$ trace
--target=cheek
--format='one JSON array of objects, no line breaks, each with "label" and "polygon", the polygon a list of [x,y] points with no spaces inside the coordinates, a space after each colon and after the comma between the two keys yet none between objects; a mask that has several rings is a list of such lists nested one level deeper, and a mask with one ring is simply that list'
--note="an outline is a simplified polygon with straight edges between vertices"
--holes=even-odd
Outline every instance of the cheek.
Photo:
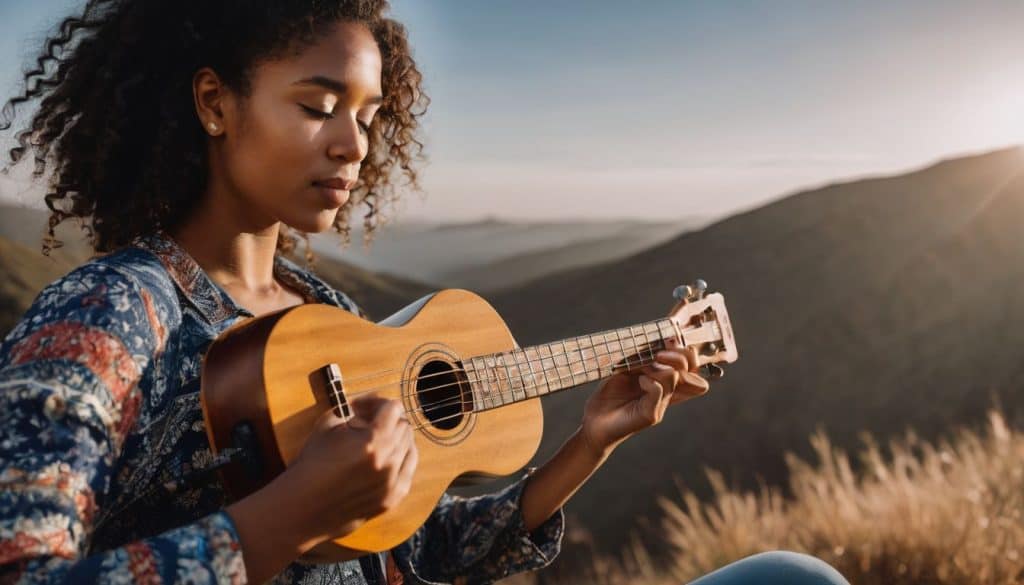
[{"label": "cheek", "polygon": [[254,120],[236,137],[236,143],[230,150],[232,157],[230,164],[233,181],[243,196],[262,206],[273,209],[294,200],[299,192],[307,188],[312,174],[315,149],[313,138],[307,125],[293,121]]}]

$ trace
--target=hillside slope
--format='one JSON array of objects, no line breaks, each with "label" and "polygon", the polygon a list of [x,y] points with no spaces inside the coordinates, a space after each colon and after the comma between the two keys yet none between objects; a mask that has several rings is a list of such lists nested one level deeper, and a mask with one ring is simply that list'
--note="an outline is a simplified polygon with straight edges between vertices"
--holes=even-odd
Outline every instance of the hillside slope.
[{"label": "hillside slope", "polygon": [[[853,181],[797,194],[680,237],[626,259],[545,278],[489,297],[523,345],[621,326],[661,316],[670,308],[672,287],[701,276],[726,297],[742,356],[708,395],[677,408],[660,426],[627,442],[568,506],[607,549],[621,545],[638,518],[655,514],[654,495],[674,490],[673,475],[707,494],[701,468],[706,465],[726,471],[733,482],[752,487],[758,478],[782,485],[786,472],[782,455],[787,449],[809,457],[808,435],[823,427],[840,447],[856,446],[862,430],[885,438],[912,426],[931,438],[956,424],[981,421],[994,396],[1012,417],[1024,403],[1024,155],[1019,148],[942,162],[910,174]],[[590,386],[545,398],[546,435],[536,462],[542,462],[577,425]]]}]

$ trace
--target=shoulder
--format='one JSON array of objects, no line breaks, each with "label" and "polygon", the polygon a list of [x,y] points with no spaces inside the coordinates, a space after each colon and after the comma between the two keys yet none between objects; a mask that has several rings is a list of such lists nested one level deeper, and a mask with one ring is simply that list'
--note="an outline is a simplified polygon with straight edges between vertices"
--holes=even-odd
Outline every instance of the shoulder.
[{"label": "shoulder", "polygon": [[12,344],[44,329],[74,329],[102,330],[132,346],[161,346],[166,340],[169,322],[180,316],[173,285],[158,259],[148,252],[137,248],[125,248],[116,252],[90,260],[50,283],[40,291],[22,317],[0,345],[0,353],[6,353]]}]

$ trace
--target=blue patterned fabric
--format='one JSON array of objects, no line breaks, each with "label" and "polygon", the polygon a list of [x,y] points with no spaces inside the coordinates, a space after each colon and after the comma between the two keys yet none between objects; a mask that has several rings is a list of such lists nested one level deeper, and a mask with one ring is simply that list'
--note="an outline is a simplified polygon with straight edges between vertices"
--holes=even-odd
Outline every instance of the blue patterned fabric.
[{"label": "blue patterned fabric", "polygon": [[[86,263],[46,287],[0,345],[0,582],[46,583],[60,581],[118,583],[246,583],[242,553],[235,526],[223,509],[228,501],[217,473],[196,473],[212,463],[198,396],[201,359],[210,342],[234,322],[253,315],[237,305],[171,237],[159,232],[136,240],[134,245]],[[524,526],[519,501],[531,467],[518,481],[495,493],[471,498],[444,494],[429,519],[411,538],[389,552],[406,583],[488,583],[509,575],[546,566],[559,553],[564,526],[562,509],[531,533]],[[384,583],[386,552],[332,565],[293,564],[274,579],[274,583]],[[366,317],[349,297],[280,255],[273,266],[276,276],[311,302],[330,304]],[[163,488],[185,477],[191,478],[180,490]]]}]

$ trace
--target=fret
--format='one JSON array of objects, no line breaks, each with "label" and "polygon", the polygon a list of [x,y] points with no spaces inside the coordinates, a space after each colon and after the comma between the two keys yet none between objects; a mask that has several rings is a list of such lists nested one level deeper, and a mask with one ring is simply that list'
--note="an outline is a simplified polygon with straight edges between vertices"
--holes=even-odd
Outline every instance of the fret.
[{"label": "fret", "polygon": [[577,349],[580,355],[580,364],[581,362],[582,375],[585,381],[590,381],[587,373],[587,365],[588,361],[586,357],[583,352],[581,338],[575,338]]},{"label": "fret", "polygon": [[[510,351],[506,353],[506,369],[507,373],[512,380],[512,385],[518,389],[519,393],[516,397],[515,401],[525,400],[527,396],[526,395],[525,386],[521,376],[518,372],[518,365],[516,362],[515,348],[513,347]],[[508,361],[511,360],[513,365],[517,367],[517,374],[513,376]]]},{"label": "fret", "polygon": [[555,379],[555,391],[562,389],[563,375],[560,369],[560,366],[557,360],[558,354],[554,348],[553,343],[549,343],[544,345],[544,346],[547,351],[551,366],[548,370],[552,372]]},{"label": "fret", "polygon": [[597,379],[603,378],[602,369],[601,356],[597,348],[597,344],[594,340],[594,334],[587,334],[590,341],[596,373]]},{"label": "fret", "polygon": [[502,378],[502,368],[504,365],[504,353],[495,353],[494,369],[494,373],[496,381],[499,387],[499,395],[501,399],[501,404],[504,405],[509,403],[514,400],[514,392],[511,388],[508,380]]},{"label": "fret", "polygon": [[632,352],[634,356],[636,356],[639,361],[638,366],[642,366],[643,362],[643,358],[640,354],[640,349],[637,343],[636,339],[636,335],[632,325],[628,326],[629,338],[631,342]]},{"label": "fret", "polygon": [[569,370],[570,379],[573,387],[577,385],[571,362],[569,358],[568,349],[566,345],[566,341],[562,338],[561,343],[563,350],[563,357],[565,358],[566,366]]},{"label": "fret", "polygon": [[656,322],[651,322],[649,326],[653,328],[654,342],[657,347],[657,352],[667,348],[667,344],[665,339],[661,334],[660,324]]},{"label": "fret", "polygon": [[501,365],[504,368],[511,398],[510,402],[514,402],[518,400],[515,390],[514,380],[508,365],[508,354],[506,353],[499,354]]},{"label": "fret", "polygon": [[501,353],[492,354],[491,371],[493,376],[494,382],[497,387],[497,394],[495,394],[501,398],[501,404],[505,403],[506,390],[501,374]]},{"label": "fret", "polygon": [[655,333],[660,350],[666,349],[668,346],[667,340],[665,338],[662,334],[661,327],[660,323],[655,323],[651,325],[655,328]]},{"label": "fret", "polygon": [[533,396],[536,397],[540,395],[538,385],[538,381],[536,373],[533,367],[533,361],[529,354],[530,347],[522,351],[526,359],[526,363],[530,372],[531,381],[531,385],[533,392]]},{"label": "fret", "polygon": [[521,400],[525,400],[529,398],[526,386],[526,380],[524,379],[516,353],[516,348],[514,347],[510,352],[510,356],[514,365],[515,365],[516,369],[515,381],[518,386],[521,393]]},{"label": "fret", "polygon": [[598,367],[603,377],[606,375],[604,367],[612,363],[611,354],[611,348],[605,332],[600,332],[601,340],[598,345],[601,345],[601,349],[596,351]]},{"label": "fret", "polygon": [[[605,332],[604,334],[606,349],[606,360],[611,373],[615,373],[615,364],[624,356],[621,348],[621,343],[616,339],[612,339],[611,334],[613,332]],[[617,344],[617,347],[613,348],[613,344]]]},{"label": "fret", "polygon": [[478,410],[477,394],[472,377],[473,370],[472,369],[472,358],[467,362],[463,362],[463,368],[466,379],[470,388],[470,392],[472,397],[474,411]]},{"label": "fret", "polygon": [[529,382],[523,386],[526,392],[528,397],[533,398],[538,397],[536,376],[534,372],[526,349],[520,347],[519,352],[521,357],[517,363],[519,368],[521,369],[522,365],[526,365],[528,374],[523,374],[523,379]]},{"label": "fret", "polygon": [[641,325],[644,334],[644,338],[647,344],[648,350],[650,354],[653,362],[655,358],[658,350],[655,346],[656,340],[652,337],[650,329],[649,330],[650,323],[645,323]]},{"label": "fret", "polygon": [[486,408],[490,409],[496,407],[495,398],[493,394],[493,389],[488,372],[488,366],[485,358],[481,358],[481,368],[478,374],[481,378],[484,388],[484,396],[486,404]]},{"label": "fret", "polygon": [[639,346],[636,341],[636,335],[633,329],[635,327],[632,325],[629,326],[630,339],[634,349],[634,354],[638,356],[639,361],[639,365],[643,365],[643,357],[640,355],[641,351]]},{"label": "fret", "polygon": [[530,373],[532,392],[533,390],[533,396],[535,397],[540,395],[539,382],[536,371],[533,366],[534,358],[530,356],[532,347],[523,348],[523,354]]},{"label": "fret", "polygon": [[659,334],[662,338],[663,343],[671,339],[675,339],[676,335],[671,319],[664,319],[659,322]]},{"label": "fret", "polygon": [[477,383],[474,379],[475,369],[474,362],[474,358],[470,358],[468,361],[464,362],[465,375],[469,383],[472,395],[473,396],[474,410],[482,410],[482,405],[480,402],[480,393],[478,389]]},{"label": "fret", "polygon": [[591,355],[590,360],[596,381],[602,378],[601,368],[598,349],[593,334],[587,334],[587,337]]},{"label": "fret", "polygon": [[[656,346],[657,341],[657,337],[652,335],[650,329],[655,324],[651,323],[643,323],[644,338],[647,340],[647,350],[650,351],[650,358],[652,362],[655,359],[660,348]],[[657,334],[657,331],[653,332]]]},{"label": "fret", "polygon": [[625,349],[622,343],[621,334],[620,335],[621,330],[617,328],[614,332],[619,346],[619,350],[622,355],[622,359],[625,361],[626,365],[627,372],[631,370],[631,367],[629,361],[629,357],[630,356],[626,355]]},{"label": "fret", "polygon": [[[551,360],[553,366],[555,361],[551,357],[551,350],[548,344],[544,344],[537,346],[538,354],[542,372],[544,376],[547,389],[547,394],[556,391],[559,387],[552,388],[548,374],[549,369],[545,361],[545,357]],[[547,356],[545,356],[543,350],[547,348]]]},{"label": "fret", "polygon": [[497,375],[496,365],[494,355],[491,354],[484,357],[485,365],[485,373],[488,379],[489,391],[489,395],[495,408],[503,405],[500,384]]},{"label": "fret", "polygon": [[476,392],[481,407],[480,410],[487,410],[490,406],[488,398],[489,398],[489,390],[486,385],[486,381],[481,376],[481,365],[482,359],[475,357],[470,360],[473,365],[473,373],[478,391]]}]

